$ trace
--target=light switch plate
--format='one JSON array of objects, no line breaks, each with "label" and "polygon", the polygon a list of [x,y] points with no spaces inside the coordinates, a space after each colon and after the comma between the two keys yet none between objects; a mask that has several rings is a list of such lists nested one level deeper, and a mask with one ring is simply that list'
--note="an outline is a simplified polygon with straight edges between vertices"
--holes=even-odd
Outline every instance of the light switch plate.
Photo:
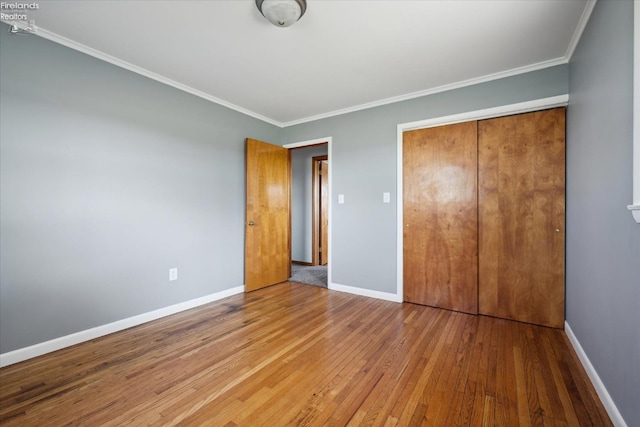
[{"label": "light switch plate", "polygon": [[383,203],[390,203],[390,192],[383,192]]},{"label": "light switch plate", "polygon": [[338,204],[343,204],[345,203],[344,198],[344,194],[339,194],[338,197]]}]

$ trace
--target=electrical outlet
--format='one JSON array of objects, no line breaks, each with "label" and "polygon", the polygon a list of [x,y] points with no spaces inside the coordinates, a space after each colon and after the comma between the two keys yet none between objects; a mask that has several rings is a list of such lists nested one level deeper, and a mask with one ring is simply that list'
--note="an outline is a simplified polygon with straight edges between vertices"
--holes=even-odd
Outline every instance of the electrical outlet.
[{"label": "electrical outlet", "polygon": [[178,269],[176,268],[172,268],[170,269],[169,270],[169,281],[176,281],[178,278]]}]

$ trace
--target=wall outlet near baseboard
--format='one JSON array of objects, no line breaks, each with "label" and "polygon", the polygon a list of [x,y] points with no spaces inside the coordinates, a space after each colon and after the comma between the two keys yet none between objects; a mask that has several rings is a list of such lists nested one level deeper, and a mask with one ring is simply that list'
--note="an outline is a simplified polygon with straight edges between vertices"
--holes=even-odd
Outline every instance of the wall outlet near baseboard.
[{"label": "wall outlet near baseboard", "polygon": [[169,281],[176,281],[178,278],[178,269],[176,268],[170,268],[169,271]]}]

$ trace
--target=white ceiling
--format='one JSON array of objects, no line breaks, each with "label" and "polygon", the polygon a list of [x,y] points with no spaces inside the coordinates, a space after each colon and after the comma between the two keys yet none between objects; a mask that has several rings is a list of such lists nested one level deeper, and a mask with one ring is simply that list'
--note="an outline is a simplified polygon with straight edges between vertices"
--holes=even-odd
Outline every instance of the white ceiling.
[{"label": "white ceiling", "polygon": [[416,0],[412,1],[308,0],[307,12],[299,22],[288,28],[276,28],[260,15],[253,0],[206,1],[50,1],[39,1],[39,10],[28,13],[42,36],[76,48],[275,124],[284,126],[472,83],[567,62],[592,9],[593,0]]}]

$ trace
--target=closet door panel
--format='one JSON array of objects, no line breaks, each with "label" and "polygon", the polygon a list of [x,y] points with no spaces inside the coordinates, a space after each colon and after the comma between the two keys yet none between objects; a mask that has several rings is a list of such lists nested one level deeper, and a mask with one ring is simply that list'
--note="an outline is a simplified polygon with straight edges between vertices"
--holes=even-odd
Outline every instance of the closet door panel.
[{"label": "closet door panel", "polygon": [[403,139],[404,280],[404,301],[439,307],[470,313],[477,313],[477,121],[405,132]]},{"label": "closet door panel", "polygon": [[564,322],[564,281],[565,109],[550,110],[480,121],[478,125],[479,205],[479,311],[483,314],[561,328]]}]

